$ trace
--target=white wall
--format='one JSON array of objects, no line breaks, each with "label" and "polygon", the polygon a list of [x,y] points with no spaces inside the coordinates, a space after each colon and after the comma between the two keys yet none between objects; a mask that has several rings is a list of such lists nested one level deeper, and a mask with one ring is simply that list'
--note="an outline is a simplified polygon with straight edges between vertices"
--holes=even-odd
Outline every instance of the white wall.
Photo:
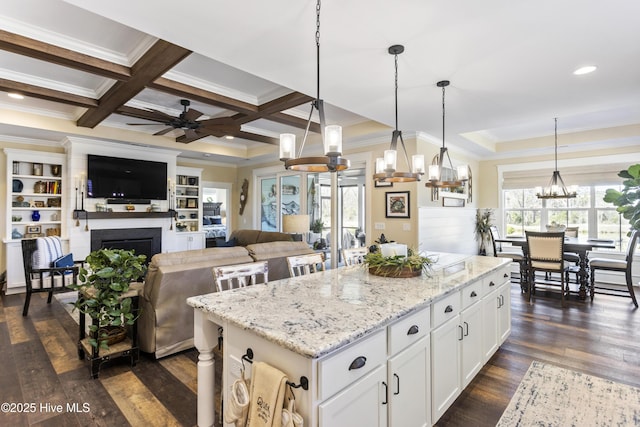
[{"label": "white wall", "polygon": [[420,251],[435,252],[445,252],[476,255],[478,254],[479,243],[475,239],[474,233],[475,229],[476,208],[471,208],[437,207],[439,208],[421,207],[419,210],[419,229],[418,234],[419,244],[418,248]]}]

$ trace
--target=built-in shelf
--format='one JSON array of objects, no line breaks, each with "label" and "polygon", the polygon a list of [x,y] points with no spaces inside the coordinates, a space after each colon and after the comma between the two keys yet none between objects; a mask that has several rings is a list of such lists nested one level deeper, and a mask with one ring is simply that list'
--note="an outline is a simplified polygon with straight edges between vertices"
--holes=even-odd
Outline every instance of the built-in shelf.
[{"label": "built-in shelf", "polygon": [[76,210],[73,213],[73,219],[122,219],[141,218],[170,218],[175,216],[175,211],[157,212],[136,211],[124,212],[92,212]]}]

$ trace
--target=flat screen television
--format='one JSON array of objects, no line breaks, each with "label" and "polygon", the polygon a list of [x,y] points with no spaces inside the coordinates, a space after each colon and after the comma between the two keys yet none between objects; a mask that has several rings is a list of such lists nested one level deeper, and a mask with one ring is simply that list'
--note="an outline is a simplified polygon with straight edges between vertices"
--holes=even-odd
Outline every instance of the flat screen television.
[{"label": "flat screen television", "polygon": [[103,156],[89,154],[87,169],[87,197],[127,201],[132,200],[167,200],[167,164],[162,162]]}]

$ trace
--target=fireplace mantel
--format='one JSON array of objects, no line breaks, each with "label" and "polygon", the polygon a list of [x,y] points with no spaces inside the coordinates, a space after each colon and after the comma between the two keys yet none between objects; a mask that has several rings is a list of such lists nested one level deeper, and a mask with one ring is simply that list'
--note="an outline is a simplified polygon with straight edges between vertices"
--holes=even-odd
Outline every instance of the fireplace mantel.
[{"label": "fireplace mantel", "polygon": [[76,210],[73,214],[73,219],[120,219],[143,218],[169,218],[175,216],[175,211],[161,212],[132,211],[126,212],[93,212]]}]

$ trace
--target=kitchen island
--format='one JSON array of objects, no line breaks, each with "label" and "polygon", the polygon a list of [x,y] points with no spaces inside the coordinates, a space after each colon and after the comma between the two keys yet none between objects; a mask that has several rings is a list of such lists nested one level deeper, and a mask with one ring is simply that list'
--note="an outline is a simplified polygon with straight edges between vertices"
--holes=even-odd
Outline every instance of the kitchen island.
[{"label": "kitchen island", "polygon": [[213,386],[214,380],[213,349],[218,343],[219,327],[224,329],[223,364],[223,384],[232,384],[244,364],[250,377],[250,360],[266,362],[282,370],[294,384],[308,381],[308,389],[295,389],[296,405],[305,420],[305,426],[374,425],[432,425],[495,351],[510,331],[510,317],[508,284],[509,260],[487,257],[449,254],[440,254],[432,275],[401,279],[378,277],[359,266],[342,268],[235,290],[192,297],[186,301],[195,309],[195,345],[199,352],[198,371],[198,426],[213,425]]}]

